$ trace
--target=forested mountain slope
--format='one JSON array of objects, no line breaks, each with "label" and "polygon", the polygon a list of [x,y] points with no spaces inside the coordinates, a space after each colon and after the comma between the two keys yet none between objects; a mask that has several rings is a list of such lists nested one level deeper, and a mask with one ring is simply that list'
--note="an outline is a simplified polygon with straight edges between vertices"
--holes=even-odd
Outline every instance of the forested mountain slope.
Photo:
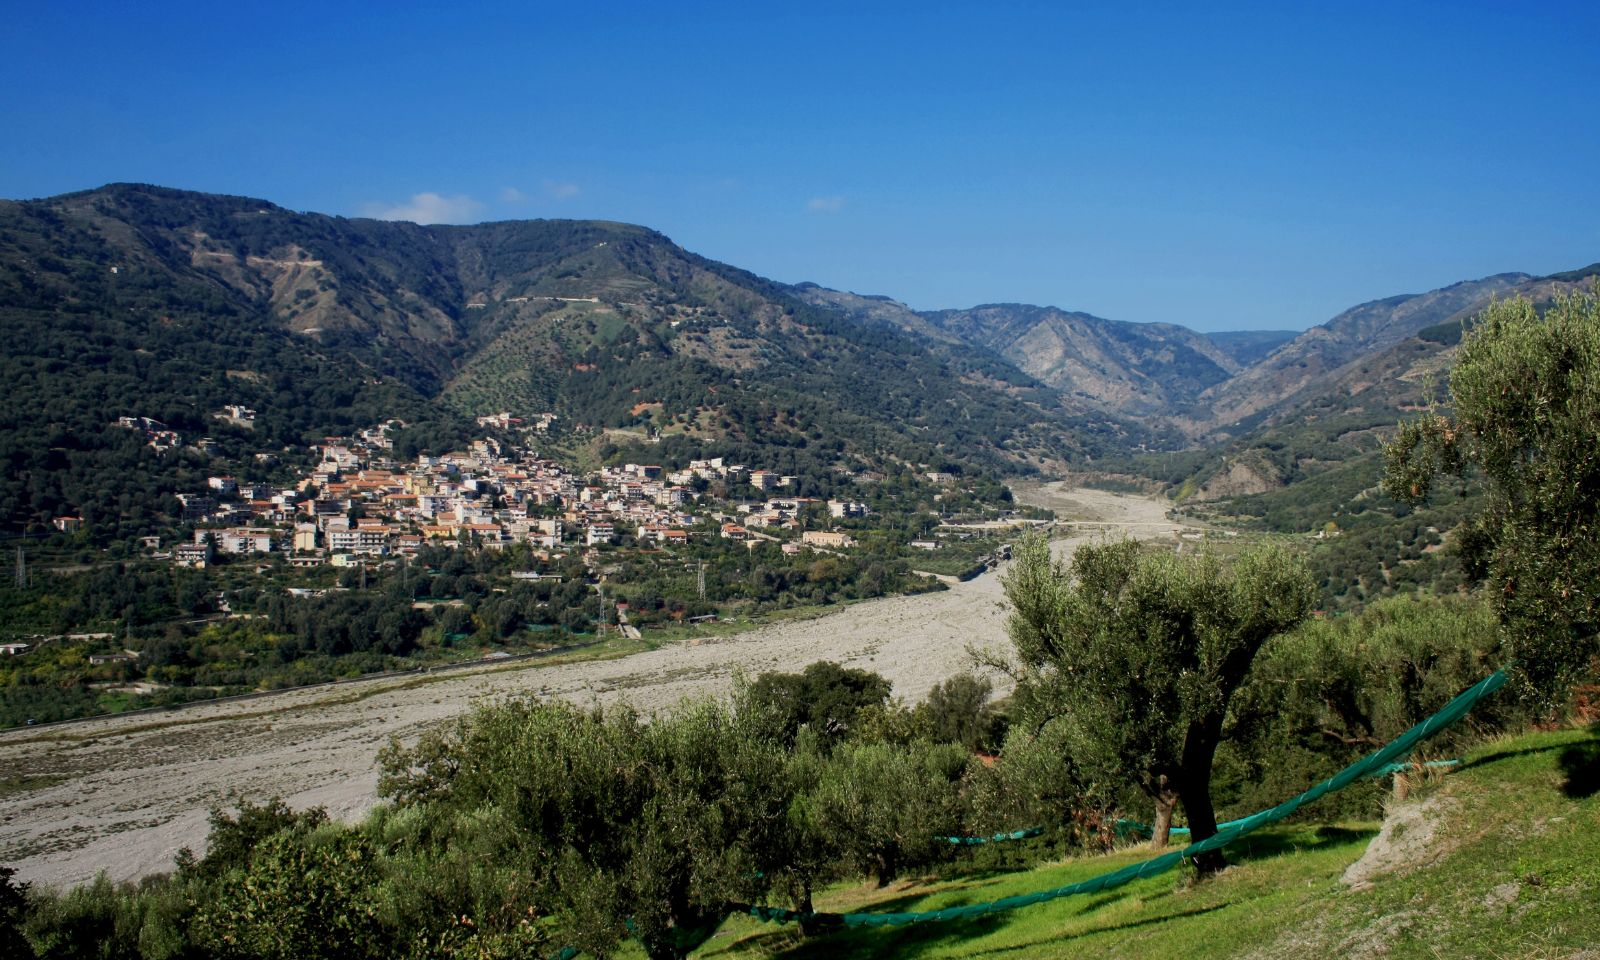
[{"label": "forested mountain slope", "polygon": [[[298,444],[392,417],[424,425],[445,444],[456,439],[467,414],[555,412],[567,423],[745,442],[849,469],[899,461],[1021,471],[1115,448],[1144,434],[1138,426],[1063,403],[1056,392],[986,352],[957,343],[938,343],[802,302],[780,285],[684,251],[654,230],[607,222],[533,221],[430,227],[291,212],[264,201],[123,184],[38,201],[0,202],[0,354],[12,398],[0,418],[1,526],[14,532],[64,513],[140,522],[193,477],[243,464],[247,453]],[[185,445],[162,454],[116,422],[121,417],[150,417],[180,434]],[[251,431],[215,417],[227,403],[253,407],[260,415]],[[204,456],[189,445],[204,434],[218,443]]]},{"label": "forested mountain slope", "polygon": [[[1419,400],[1418,384],[1447,366],[1455,329],[1493,297],[1520,294],[1540,301],[1589,282],[1587,270],[1545,278],[1509,273],[1358,306],[1284,343],[1285,333],[1199,334],[1177,325],[1123,323],[1053,308],[1008,304],[920,313],[892,299],[776,283],[690,253],[648,228],[600,221],[525,221],[434,227],[296,213],[259,200],[122,184],[43,200],[0,203],[0,319],[7,334],[0,355],[13,396],[0,418],[1,527],[15,531],[61,514],[144,517],[192,475],[271,447],[288,447],[392,417],[417,425],[406,444],[455,442],[474,414],[556,412],[563,424],[771,451],[789,463],[854,470],[894,461],[1006,471],[1050,470],[1200,441],[1230,444],[1190,485],[1214,496],[1268,490],[1318,471],[1333,447],[1370,453],[1376,431]],[[134,432],[112,426],[119,417],[152,417],[189,440],[213,436],[210,454],[152,452]],[[253,431],[214,416],[227,403],[259,411]],[[1280,442],[1274,433],[1312,425],[1313,442]]]}]

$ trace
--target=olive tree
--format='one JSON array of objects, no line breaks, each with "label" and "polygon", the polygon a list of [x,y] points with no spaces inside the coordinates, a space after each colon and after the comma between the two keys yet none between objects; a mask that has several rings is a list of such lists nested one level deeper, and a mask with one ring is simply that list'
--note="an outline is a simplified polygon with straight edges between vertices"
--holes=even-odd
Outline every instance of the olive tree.
[{"label": "olive tree", "polygon": [[770,884],[785,843],[791,797],[784,751],[749,718],[712,702],[690,703],[649,723],[628,709],[586,712],[566,705],[516,700],[483,708],[452,727],[433,731],[412,749],[392,747],[383,754],[380,790],[403,807],[423,807],[438,815],[484,814],[518,851],[565,941],[598,956],[610,955],[625,936],[637,936],[651,958],[682,956],[722,920],[728,901],[754,901]]},{"label": "olive tree", "polygon": [[379,871],[376,852],[363,836],[336,826],[319,830],[287,829],[267,837],[251,850],[246,866],[228,871],[197,914],[192,936],[208,956],[245,960],[297,960],[301,958],[377,958],[393,956],[397,946],[381,920],[375,896]]},{"label": "olive tree", "polygon": [[[1096,780],[1132,782],[1156,805],[1155,842],[1165,844],[1176,806],[1181,802],[1196,841],[1217,832],[1211,789],[1212,768],[1231,697],[1247,677],[1256,654],[1269,639],[1301,622],[1314,606],[1315,588],[1302,560],[1280,548],[1255,548],[1226,565],[1208,552],[1184,556],[1147,552],[1133,540],[1080,546],[1070,563],[1051,559],[1047,541],[1035,536],[1018,545],[1015,564],[1002,583],[1013,609],[1008,626],[1024,671],[1024,684],[1039,708],[1058,717],[1074,763]],[[1221,865],[1220,854],[1204,856],[1198,866],[1208,871]]]},{"label": "olive tree", "polygon": [[958,790],[969,757],[963,749],[953,744],[932,744],[920,740],[906,746],[883,743],[848,743],[837,749],[823,769],[814,794],[821,821],[831,833],[841,859],[856,869],[873,874],[880,888],[896,879],[905,869],[930,865],[951,849],[935,837],[957,831],[960,824]]},{"label": "olive tree", "polygon": [[1481,475],[1488,492],[1488,507],[1460,537],[1479,573],[1487,579],[1510,655],[1516,660],[1525,690],[1545,700],[1558,699],[1600,651],[1600,528],[1600,292],[1600,281],[1589,292],[1559,297],[1543,315],[1525,298],[1493,303],[1465,333],[1448,385],[1453,412],[1434,409],[1402,426],[1386,450],[1385,489],[1396,498],[1412,504],[1426,500],[1438,475]]}]

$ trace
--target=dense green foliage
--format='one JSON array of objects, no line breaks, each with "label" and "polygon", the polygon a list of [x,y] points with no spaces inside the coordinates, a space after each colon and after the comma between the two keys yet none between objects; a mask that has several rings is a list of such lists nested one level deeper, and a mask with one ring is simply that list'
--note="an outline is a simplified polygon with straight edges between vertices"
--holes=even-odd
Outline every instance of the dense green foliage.
[{"label": "dense green foliage", "polygon": [[751,704],[769,723],[768,736],[792,747],[802,728],[810,730],[818,745],[828,748],[849,736],[861,711],[869,707],[882,707],[888,700],[890,687],[884,678],[868,671],[844,668],[826,661],[812,664],[799,674],[765,673],[751,684],[745,695]]},{"label": "dense green foliage", "polygon": [[577,945],[603,956],[632,930],[655,956],[679,956],[683,941],[719,918],[724,903],[760,892],[776,834],[787,805],[784,754],[770,741],[751,734],[747,716],[709,705],[695,706],[648,725],[630,712],[586,713],[570,708],[522,702],[482,711],[468,721],[427,737],[413,752],[390,751],[382,791],[398,800],[400,811],[424,807],[432,819],[463,824],[491,817],[500,843],[515,851],[516,861]]},{"label": "dense green foliage", "polygon": [[1397,498],[1419,503],[1431,493],[1436,473],[1482,472],[1488,503],[1469,531],[1492,589],[1490,593],[1508,637],[1509,651],[1533,692],[1559,701],[1573,682],[1591,672],[1600,644],[1600,540],[1595,525],[1600,516],[1600,290],[1558,298],[1542,317],[1526,299],[1494,303],[1466,335],[1450,379],[1452,414],[1432,413],[1404,424],[1387,451],[1386,489]]},{"label": "dense green foliage", "polygon": [[[1349,615],[1313,620],[1262,647],[1246,684],[1235,694],[1217,764],[1219,802],[1228,816],[1242,815],[1278,801],[1304,784],[1316,782],[1395,737],[1500,666],[1501,645],[1492,611],[1485,602],[1456,597],[1435,599],[1416,594],[1378,600]],[[1486,733],[1515,726],[1532,718],[1512,697],[1487,700],[1465,721],[1429,744],[1430,754],[1447,757]],[[1381,783],[1364,793],[1355,790],[1329,802],[1352,817],[1368,816]]]},{"label": "dense green foliage", "polygon": [[[1145,554],[1135,541],[1079,546],[1070,565],[1051,559],[1047,541],[1032,537],[1021,544],[1004,586],[1014,611],[1008,624],[1034,705],[1065,721],[1072,759],[1098,780],[1131,780],[1157,805],[1156,841],[1164,845],[1174,809],[1181,802],[1197,841],[1216,833],[1211,786],[1214,756],[1223,736],[1230,699],[1247,678],[1257,651],[1270,639],[1308,616],[1316,596],[1308,574],[1299,559],[1281,550],[1256,550],[1241,555],[1225,568],[1211,555]],[[1208,856],[1202,867],[1214,870],[1221,859]]]},{"label": "dense green foliage", "polygon": [[[510,573],[530,565],[526,548],[505,551],[428,549],[410,565],[339,572],[329,567],[300,572],[280,563],[261,574],[245,561],[198,570],[153,563],[106,564],[81,573],[37,576],[28,588],[0,587],[7,634],[33,639],[35,650],[0,660],[0,726],[48,721],[304,684],[463,659],[491,652],[532,652],[589,638],[601,611],[582,565],[574,562],[550,570],[561,579],[513,580]],[[90,657],[123,655],[96,665]]]},{"label": "dense green foliage", "polygon": [[[1000,757],[986,761],[970,752],[975,730],[995,732],[984,681],[957,676],[916,709],[883,700],[888,684],[872,675],[819,663],[800,674],[757,678],[727,703],[694,702],[649,721],[625,709],[588,711],[524,698],[486,706],[381,755],[383,806],[357,826],[330,824],[320,810],[295,811],[276,801],[214,811],[205,855],[180,854],[174,874],[135,886],[89,885],[66,893],[1,886],[27,948],[40,956],[231,957],[341,956],[504,957],[553,954],[563,944],[608,957],[633,938],[653,957],[680,957],[713,931],[733,902],[775,902],[810,910],[813,895],[838,879],[866,874],[882,883],[910,872],[1016,869],[1071,849],[1103,850],[1112,842],[1111,819],[1140,810],[1137,767],[1111,772],[1080,751],[1067,716],[1039,708],[1040,686],[1024,684]],[[1479,675],[1495,649],[1491,616],[1480,606],[1413,599],[1375,604],[1361,617],[1311,623],[1269,641],[1230,703],[1215,785],[1223,810],[1234,814],[1281,799],[1426,715]],[[1047,827],[1045,836],[1020,843],[971,847],[943,842],[945,835],[980,835],[1032,825]],[[1440,747],[1446,750],[1518,717],[1493,708]],[[1353,789],[1337,809],[1370,816],[1382,789]]]}]

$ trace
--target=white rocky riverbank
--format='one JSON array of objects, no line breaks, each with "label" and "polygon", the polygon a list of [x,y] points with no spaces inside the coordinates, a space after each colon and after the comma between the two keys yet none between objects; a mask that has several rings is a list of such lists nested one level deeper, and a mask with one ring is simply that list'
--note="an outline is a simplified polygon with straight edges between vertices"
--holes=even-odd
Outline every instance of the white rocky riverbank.
[{"label": "white rocky riverbank", "polygon": [[[336,817],[357,818],[376,802],[375,753],[392,737],[415,738],[427,725],[460,714],[482,699],[531,691],[583,703],[627,701],[645,712],[667,708],[687,697],[725,692],[738,672],[794,671],[821,659],[880,672],[893,682],[895,695],[914,703],[941,680],[972,665],[968,647],[1006,644],[999,577],[990,573],[941,593],[863,602],[811,620],[784,622],[710,642],[666,647],[619,660],[467,671],[427,679],[399,678],[342,687],[319,687],[258,700],[197,706],[169,714],[89,720],[38,731],[18,730],[0,734],[0,771],[44,783],[0,799],[0,863],[16,866],[21,880],[60,885],[82,883],[103,869],[115,881],[168,870],[180,847],[203,848],[208,808],[240,795],[259,800],[279,795],[296,807],[323,805]],[[1063,551],[1102,533],[1169,538],[1181,529],[1165,518],[1165,505],[1148,499],[1066,487],[1058,483],[1020,489],[1018,499],[1051,507],[1065,519],[1082,522],[1073,536],[1058,542]]]}]

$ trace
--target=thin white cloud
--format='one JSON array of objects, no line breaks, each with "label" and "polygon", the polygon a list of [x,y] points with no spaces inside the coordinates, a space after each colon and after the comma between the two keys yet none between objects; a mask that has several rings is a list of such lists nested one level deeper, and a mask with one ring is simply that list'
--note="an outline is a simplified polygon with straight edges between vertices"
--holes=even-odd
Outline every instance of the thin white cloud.
[{"label": "thin white cloud", "polygon": [[467,195],[461,194],[448,196],[430,192],[414,194],[407,203],[396,205],[381,203],[370,203],[365,206],[365,215],[382,220],[414,222],[420,224],[465,223],[474,221],[485,208],[484,204]]},{"label": "thin white cloud", "polygon": [[808,212],[816,214],[837,214],[842,210],[845,204],[845,197],[837,195],[813,197],[808,201],[806,207]]},{"label": "thin white cloud", "polygon": [[512,205],[520,205],[526,203],[529,199],[525,193],[516,187],[508,186],[501,189],[499,196],[500,201],[505,204]]},{"label": "thin white cloud", "polygon": [[556,181],[547,179],[542,184],[544,192],[550,197],[558,201],[575,198],[581,194],[581,189],[576,183]]}]

